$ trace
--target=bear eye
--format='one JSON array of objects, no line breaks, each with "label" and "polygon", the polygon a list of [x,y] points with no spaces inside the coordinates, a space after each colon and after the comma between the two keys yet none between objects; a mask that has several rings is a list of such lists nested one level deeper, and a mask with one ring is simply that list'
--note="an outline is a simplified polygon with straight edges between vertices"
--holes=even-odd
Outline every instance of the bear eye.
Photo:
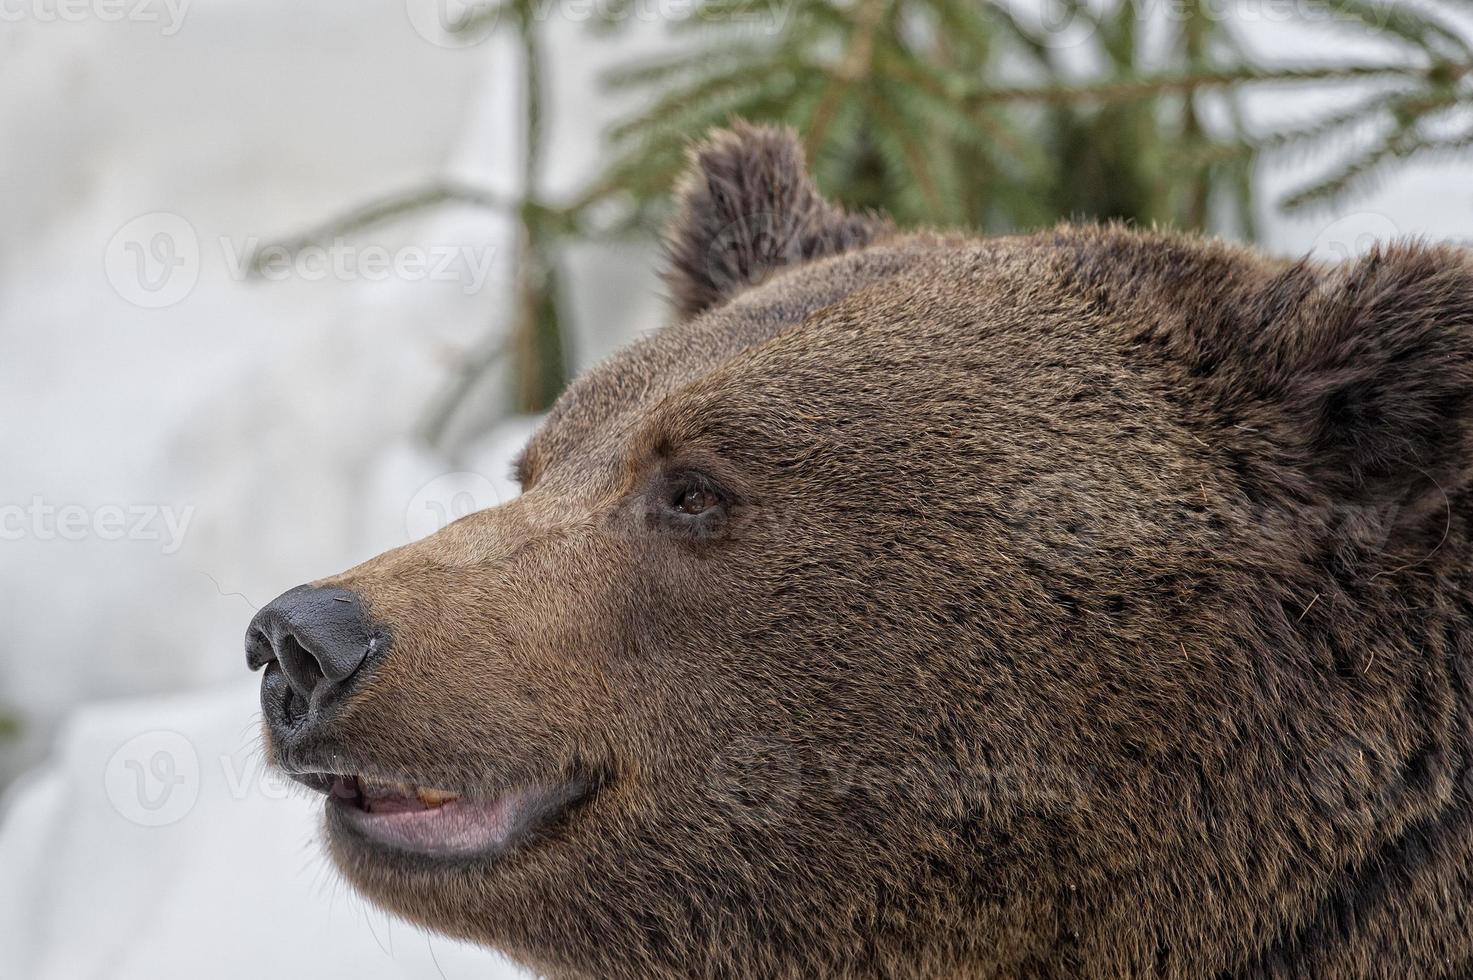
[{"label": "bear eye", "polygon": [[676,509],[682,513],[693,516],[701,514],[714,508],[720,504],[720,499],[714,492],[707,488],[699,486],[685,487],[675,502]]},{"label": "bear eye", "polygon": [[713,480],[699,472],[685,471],[666,475],[660,481],[655,499],[658,503],[649,517],[670,529],[703,537],[714,533],[722,526],[730,505],[730,498]]}]

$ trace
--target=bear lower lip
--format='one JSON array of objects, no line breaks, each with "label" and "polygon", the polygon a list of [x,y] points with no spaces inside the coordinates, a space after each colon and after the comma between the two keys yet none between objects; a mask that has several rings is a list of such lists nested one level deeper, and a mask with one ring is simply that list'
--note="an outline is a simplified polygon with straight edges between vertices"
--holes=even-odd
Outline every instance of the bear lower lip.
[{"label": "bear lower lip", "polygon": [[352,777],[334,776],[328,793],[330,822],[370,844],[414,854],[452,858],[494,854],[507,849],[526,831],[555,815],[580,795],[570,788],[558,789],[531,787],[514,789],[488,800],[403,784],[378,783]]}]

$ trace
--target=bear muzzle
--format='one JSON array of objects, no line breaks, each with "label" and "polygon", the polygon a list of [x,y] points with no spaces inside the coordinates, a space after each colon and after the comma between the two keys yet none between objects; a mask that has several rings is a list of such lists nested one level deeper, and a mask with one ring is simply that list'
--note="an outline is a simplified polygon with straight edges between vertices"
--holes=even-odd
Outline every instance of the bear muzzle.
[{"label": "bear muzzle", "polygon": [[372,747],[344,734],[340,722],[345,710],[390,649],[388,630],[371,619],[362,596],[350,589],[304,585],[286,592],[260,610],[248,628],[245,642],[248,667],[262,671],[261,702],[268,741],[276,764],[292,779],[326,796],[329,832],[349,843],[371,851],[444,858],[485,857],[498,854],[590,793],[594,780],[578,778],[512,785],[480,785],[480,774],[467,773],[464,786],[421,785],[415,774],[394,772],[374,760]]},{"label": "bear muzzle", "polygon": [[272,736],[283,746],[304,741],[328,724],[334,711],[354,688],[357,677],[371,658],[381,655],[388,645],[386,634],[371,622],[361,598],[348,589],[301,586],[287,591],[263,607],[253,619],[246,633],[247,664],[252,670],[263,669],[262,709]]}]

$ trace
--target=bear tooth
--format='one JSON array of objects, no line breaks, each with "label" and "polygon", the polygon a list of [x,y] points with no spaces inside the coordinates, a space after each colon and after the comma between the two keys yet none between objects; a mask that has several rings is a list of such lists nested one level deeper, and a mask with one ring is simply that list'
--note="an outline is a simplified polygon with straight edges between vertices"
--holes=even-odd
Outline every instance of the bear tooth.
[{"label": "bear tooth", "polygon": [[453,792],[424,787],[419,787],[416,791],[416,796],[422,804],[428,807],[437,807],[458,798],[458,794]]}]

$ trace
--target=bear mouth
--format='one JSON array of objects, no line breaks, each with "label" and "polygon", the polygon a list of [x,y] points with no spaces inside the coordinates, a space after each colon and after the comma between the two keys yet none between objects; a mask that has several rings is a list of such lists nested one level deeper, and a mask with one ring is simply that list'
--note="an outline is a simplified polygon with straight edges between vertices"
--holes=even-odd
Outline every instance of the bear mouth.
[{"label": "bear mouth", "polygon": [[327,796],[328,833],[345,837],[357,844],[410,856],[450,859],[486,858],[503,854],[536,831],[552,823],[589,792],[582,780],[553,786],[528,785],[489,795],[470,795],[455,790],[382,780],[363,775],[327,773],[294,773],[293,778]]}]

